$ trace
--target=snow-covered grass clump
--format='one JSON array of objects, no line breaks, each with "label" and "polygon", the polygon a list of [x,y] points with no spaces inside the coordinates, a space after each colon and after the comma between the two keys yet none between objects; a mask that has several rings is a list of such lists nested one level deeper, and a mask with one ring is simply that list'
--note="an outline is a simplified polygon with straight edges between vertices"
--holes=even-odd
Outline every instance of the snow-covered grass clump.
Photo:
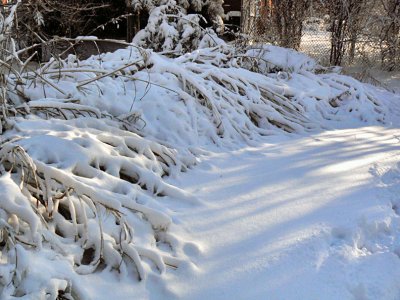
[{"label": "snow-covered grass clump", "polygon": [[9,97],[17,104],[34,105],[35,101],[60,100],[96,108],[102,113],[115,118],[136,120],[136,128],[146,135],[176,145],[203,145],[209,141],[215,144],[243,142],[252,143],[262,136],[283,132],[305,132],[319,128],[328,121],[332,121],[332,126],[339,126],[345,121],[383,123],[385,119],[385,108],[368,88],[354,79],[322,69],[312,59],[293,51],[266,45],[259,49],[251,49],[241,54],[230,46],[221,45],[213,48],[200,49],[176,58],[164,56],[141,48],[131,47],[111,53],[97,55],[81,62],[71,55],[65,61],[53,60],[34,72],[25,73],[22,80],[9,79],[9,89],[15,93]]},{"label": "snow-covered grass clump", "polygon": [[[74,120],[61,120],[53,119],[45,121],[40,119],[24,120],[16,119],[14,129],[6,133],[0,152],[2,167],[0,181],[2,197],[0,202],[3,248],[4,252],[3,263],[0,267],[4,287],[2,297],[46,292],[56,297],[59,290],[70,295],[76,294],[78,298],[85,298],[82,287],[70,278],[77,278],[71,273],[88,274],[102,268],[117,271],[122,277],[128,273],[127,269],[134,267],[140,280],[146,279],[146,271],[141,258],[147,258],[161,274],[165,272],[167,266],[178,267],[179,259],[157,248],[157,242],[170,243],[165,234],[172,221],[166,210],[158,201],[166,197],[192,202],[194,199],[181,190],[166,183],[162,178],[185,170],[196,162],[192,155],[181,155],[174,150],[143,138],[136,134],[117,128],[114,123],[87,117]],[[45,255],[56,264],[67,265],[70,273],[66,272],[59,282],[40,280],[40,275],[32,291],[24,286],[30,282],[30,274],[36,271],[24,249],[35,251],[41,256]]]}]

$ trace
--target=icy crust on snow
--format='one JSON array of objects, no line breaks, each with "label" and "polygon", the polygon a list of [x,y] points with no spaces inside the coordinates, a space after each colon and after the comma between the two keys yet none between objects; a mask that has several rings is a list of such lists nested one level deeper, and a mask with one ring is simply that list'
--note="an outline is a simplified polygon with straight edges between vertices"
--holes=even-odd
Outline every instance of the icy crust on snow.
[{"label": "icy crust on snow", "polygon": [[[5,255],[0,266],[3,287],[1,298],[8,299],[13,295],[29,295],[33,297],[48,293],[51,299],[55,299],[60,291],[87,299],[82,287],[77,280],[77,274],[89,274],[100,268],[117,271],[121,277],[127,276],[128,270],[133,265],[139,279],[143,280],[153,267],[155,273],[164,274],[167,266],[175,268],[186,259],[183,255],[176,258],[179,244],[166,233],[172,221],[167,208],[161,204],[162,200],[170,198],[189,203],[196,202],[195,198],[164,181],[164,176],[173,176],[195,164],[196,160],[189,152],[183,154],[133,133],[119,129],[101,120],[89,118],[71,120],[16,120],[15,129],[5,135],[5,139],[14,138],[4,144],[0,151],[4,168],[8,171],[0,179],[0,210],[3,239],[14,244],[22,241],[32,252],[19,246]],[[55,268],[52,272],[41,275],[37,269],[39,264],[50,264]],[[157,246],[159,242],[170,245],[169,250]],[[37,256],[39,260],[30,260],[31,256]],[[15,182],[21,182],[19,187]]]},{"label": "icy crust on snow", "polygon": [[[33,104],[37,99],[43,103],[47,98],[58,99],[72,99],[83,105],[90,106],[114,116],[124,115],[134,112],[143,122],[137,127],[144,133],[175,145],[203,145],[208,143],[221,144],[241,142],[251,143],[258,140],[260,136],[275,134],[281,132],[305,132],[326,126],[339,127],[350,124],[364,123],[383,124],[387,113],[385,107],[369,88],[352,78],[335,73],[315,73],[315,61],[295,51],[271,46],[250,50],[244,55],[236,54],[230,46],[223,45],[213,48],[201,49],[177,58],[171,58],[135,47],[131,47],[114,52],[94,56],[84,61],[77,61],[73,55],[61,63],[57,61],[51,62],[37,71],[42,76],[24,80],[26,84],[15,87],[11,79],[8,83]],[[264,74],[256,73],[265,68],[269,71]],[[266,66],[267,61],[273,68]]]}]

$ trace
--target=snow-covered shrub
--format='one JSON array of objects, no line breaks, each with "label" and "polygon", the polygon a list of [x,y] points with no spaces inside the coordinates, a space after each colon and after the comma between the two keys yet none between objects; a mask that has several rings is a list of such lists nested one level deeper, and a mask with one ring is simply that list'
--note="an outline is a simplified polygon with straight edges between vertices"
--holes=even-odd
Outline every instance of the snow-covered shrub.
[{"label": "snow-covered shrub", "polygon": [[[157,197],[170,197],[184,201],[193,201],[191,197],[177,188],[166,183],[163,178],[184,170],[196,161],[190,154],[183,156],[173,150],[128,131],[117,129],[115,122],[86,118],[66,121],[34,119],[25,121],[16,119],[14,131],[8,131],[0,148],[1,169],[0,186],[0,222],[3,243],[0,247],[4,257],[0,267],[2,291],[0,295],[3,300],[9,296],[48,292],[54,300],[59,292],[77,294],[83,299],[84,293],[74,274],[88,274],[100,267],[117,271],[123,277],[132,264],[137,271],[138,278],[142,280],[147,276],[141,259],[146,256],[163,274],[167,265],[177,267],[180,261],[170,254],[157,250],[156,242],[170,226],[171,219],[157,201]],[[62,272],[56,268],[57,275],[52,280],[62,280],[54,286],[39,281],[38,286],[30,287],[29,279],[34,267],[31,262],[22,260],[28,250],[37,251],[39,256],[53,257],[57,264],[67,266],[69,271],[64,272],[63,278],[59,277]],[[24,261],[15,271],[13,267],[18,259]],[[57,252],[65,257],[57,257]]]},{"label": "snow-covered shrub", "polygon": [[[213,27],[218,31],[222,31],[223,26],[222,17],[223,13],[222,2],[219,1],[213,2],[192,1],[190,4],[186,1],[176,3],[176,1],[162,1],[157,4],[152,2],[148,5],[150,14],[147,26],[134,37],[134,43],[142,47],[154,49],[156,51],[175,51],[179,53],[185,53],[190,52],[198,48],[203,38],[206,38],[210,46],[217,46],[219,38],[212,29],[203,29],[200,24],[204,17],[198,14],[187,14],[187,9],[192,6],[195,11],[200,11],[204,5],[208,5],[208,14],[214,25]],[[137,9],[142,9],[143,4],[136,3]]]},{"label": "snow-covered shrub", "polygon": [[14,58],[16,50],[15,41],[12,36],[12,32],[14,25],[14,19],[16,14],[16,10],[18,6],[18,3],[8,8],[7,8],[6,12],[0,12],[0,58],[2,61],[2,67],[4,67],[3,64],[8,62],[10,59]]},{"label": "snow-covered shrub", "polygon": [[137,11],[142,11],[149,12],[156,7],[164,5],[175,5],[180,7],[186,11],[190,9],[191,10],[197,12],[202,12],[203,8],[207,8],[208,15],[212,21],[216,20],[223,16],[224,12],[223,7],[223,0],[128,0],[128,4],[133,7]]},{"label": "snow-covered shrub", "polygon": [[192,14],[187,15],[182,8],[173,4],[169,4],[154,8],[151,13],[146,28],[138,33],[133,40],[136,44],[145,48],[151,48],[157,51],[166,51],[175,50],[179,52],[187,52],[197,48],[199,42],[203,35],[202,29],[199,24],[200,15]]},{"label": "snow-covered shrub", "polygon": [[0,115],[0,133],[2,133],[7,120],[6,108],[9,102],[7,95],[9,91],[7,85],[7,75],[13,74],[13,78],[19,78],[21,63],[17,53],[16,42],[13,35],[14,20],[16,15],[16,12],[19,2],[16,4],[0,12],[0,104],[1,108]]},{"label": "snow-covered shrub", "polygon": [[359,121],[372,120],[384,122],[384,108],[366,88],[356,80],[335,73],[313,72],[317,66],[314,60],[291,50],[267,46],[260,53],[250,49],[247,54],[240,54],[232,47],[223,44],[217,47],[200,49],[176,58],[171,58],[133,47],[93,57],[85,61],[78,61],[73,57],[61,62],[53,61],[37,71],[42,77],[33,79],[34,74],[28,72],[20,85],[13,85],[10,77],[10,89],[15,90],[26,99],[30,99],[29,103],[17,108],[19,112],[27,105],[33,112],[38,111],[35,107],[44,105],[43,98],[52,99],[51,106],[61,106],[60,101],[72,101],[86,107],[96,107],[101,115],[109,114],[111,118],[123,120],[132,115],[137,122],[130,126],[149,136],[176,146],[201,145],[209,141],[217,144],[236,143],[239,139],[250,143],[262,136],[282,131],[291,132],[301,132],[317,129],[326,119],[339,121],[350,116]]}]

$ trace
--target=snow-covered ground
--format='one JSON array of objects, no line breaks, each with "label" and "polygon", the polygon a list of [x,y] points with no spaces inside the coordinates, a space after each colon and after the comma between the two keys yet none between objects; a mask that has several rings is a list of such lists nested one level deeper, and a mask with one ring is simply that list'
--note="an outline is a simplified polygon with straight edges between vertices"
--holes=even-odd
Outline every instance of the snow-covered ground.
[{"label": "snow-covered ground", "polygon": [[[168,270],[164,277],[153,275],[149,281],[138,285],[128,281],[119,283],[116,277],[107,278],[110,282],[92,280],[90,285],[95,299],[133,299],[138,298],[153,299],[399,299],[400,295],[400,173],[400,134],[398,129],[365,126],[361,128],[336,130],[308,136],[287,138],[277,137],[268,139],[257,147],[244,147],[238,150],[209,152],[198,166],[173,182],[178,186],[200,198],[203,204],[193,206],[183,206],[177,202],[168,202],[175,225],[170,232],[185,241],[182,248],[192,263],[176,270]],[[100,287],[115,286],[110,291],[98,292]]]},{"label": "snow-covered ground", "polygon": [[377,127],[364,127],[355,129],[331,131],[305,137],[298,137],[283,141],[276,139],[255,148],[244,148],[236,151],[212,154],[197,168],[182,179],[178,185],[204,199],[205,205],[195,209],[178,211],[175,216],[197,246],[189,245],[188,250],[194,257],[195,271],[191,273],[177,273],[170,282],[171,290],[178,298],[187,299],[400,299],[400,232],[399,199],[400,181],[400,137],[398,129],[388,129]]},{"label": "snow-covered ground", "polygon": [[56,299],[58,295],[71,299],[400,299],[400,294],[400,122],[400,95],[361,83],[352,78],[318,66],[315,61],[295,51],[266,45],[240,54],[229,45],[218,45],[174,58],[133,47],[79,61],[73,55],[62,61],[51,61],[36,71],[26,72],[20,77],[7,76],[10,105],[5,107],[10,117],[2,122],[4,132],[0,149],[0,212],[2,236],[7,246],[0,263],[0,295],[2,299]]}]

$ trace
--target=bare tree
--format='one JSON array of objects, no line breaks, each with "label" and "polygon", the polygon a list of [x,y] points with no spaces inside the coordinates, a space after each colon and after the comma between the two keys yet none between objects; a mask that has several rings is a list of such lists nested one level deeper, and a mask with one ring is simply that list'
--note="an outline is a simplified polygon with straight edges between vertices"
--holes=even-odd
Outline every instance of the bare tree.
[{"label": "bare tree", "polygon": [[328,2],[328,9],[331,21],[331,42],[330,63],[334,65],[341,65],[344,56],[346,51],[350,50],[350,56],[354,59],[355,47],[358,34],[362,27],[362,19],[368,3],[368,0],[334,0]]},{"label": "bare tree", "polygon": [[385,15],[383,24],[380,36],[381,44],[380,42],[381,53],[381,57],[383,65],[389,70],[394,70],[400,61],[400,19],[400,0],[381,0],[381,3],[384,10]]},{"label": "bare tree", "polygon": [[285,47],[291,48],[298,49],[300,45],[302,33],[302,28],[303,22],[306,17],[307,11],[310,4],[310,0],[276,0],[271,2],[273,2],[273,6],[272,15],[279,38],[279,45]]},{"label": "bare tree", "polygon": [[298,49],[301,41],[303,22],[307,15],[307,11],[310,6],[311,0],[260,0],[258,1],[243,1],[243,20],[242,24],[243,30],[246,34],[252,33],[270,42],[273,42],[283,47]]},{"label": "bare tree", "polygon": [[111,7],[110,1],[96,0],[81,1],[75,0],[68,0],[64,1],[56,0],[47,0],[39,1],[29,0],[27,1],[22,1],[18,8],[18,17],[17,19],[18,25],[25,27],[20,32],[25,32],[33,38],[39,35],[43,37],[47,35],[57,35],[69,37],[73,37],[84,34],[96,26],[96,17],[99,13],[99,10]]}]

